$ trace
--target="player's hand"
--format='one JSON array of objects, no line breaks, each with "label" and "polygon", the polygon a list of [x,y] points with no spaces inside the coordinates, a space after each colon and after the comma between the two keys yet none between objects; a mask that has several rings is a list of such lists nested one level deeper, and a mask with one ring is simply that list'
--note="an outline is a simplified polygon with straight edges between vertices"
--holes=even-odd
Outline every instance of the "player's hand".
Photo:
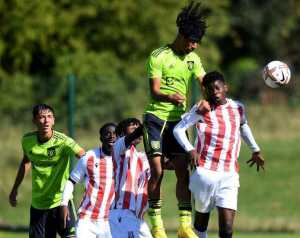
[{"label": "player's hand", "polygon": [[176,92],[175,94],[170,94],[168,97],[169,101],[177,106],[179,106],[183,105],[183,104],[186,99],[185,97],[180,94]]},{"label": "player's hand", "polygon": [[9,202],[12,207],[16,207],[17,205],[17,193],[18,193],[16,189],[12,189],[12,190],[9,195]]},{"label": "player's hand", "polygon": [[257,170],[258,172],[261,167],[264,171],[264,166],[265,162],[263,158],[260,154],[260,152],[254,152],[252,155],[251,160],[250,158],[247,162],[251,168],[255,163],[257,167]]},{"label": "player's hand", "polygon": [[199,157],[199,155],[195,149],[192,150],[188,152],[190,157],[191,166],[192,170],[196,168],[197,164],[197,161]]},{"label": "player's hand", "polygon": [[63,230],[64,229],[66,228],[66,223],[69,216],[69,211],[67,206],[60,206],[60,219],[59,224]]},{"label": "player's hand", "polygon": [[205,100],[200,100],[197,105],[198,109],[195,111],[199,114],[202,115],[212,110],[211,109],[209,102]]}]

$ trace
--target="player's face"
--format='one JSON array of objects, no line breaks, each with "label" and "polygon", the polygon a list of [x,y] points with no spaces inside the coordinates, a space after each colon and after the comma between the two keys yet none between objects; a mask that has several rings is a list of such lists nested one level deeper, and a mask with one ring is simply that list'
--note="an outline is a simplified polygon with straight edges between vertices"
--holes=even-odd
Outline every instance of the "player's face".
[{"label": "player's face", "polygon": [[[139,127],[139,125],[137,124],[131,123],[126,129],[127,136],[129,134],[130,134],[135,131],[135,129]],[[140,143],[142,140],[142,136],[138,138],[133,141],[132,144],[136,145]]]},{"label": "player's face", "polygon": [[206,98],[207,96],[208,101],[216,105],[224,104],[226,101],[227,86],[221,81],[219,80],[217,80],[207,85],[205,88]]},{"label": "player's face", "polygon": [[102,133],[100,138],[104,146],[108,145],[106,146],[112,147],[114,143],[116,140],[116,135],[115,128],[116,130],[115,126],[108,126],[104,129],[103,133]]},{"label": "player's face", "polygon": [[187,38],[183,38],[183,50],[185,53],[186,54],[187,54],[195,50],[198,46],[198,42],[194,41],[191,40]]},{"label": "player's face", "polygon": [[45,109],[40,111],[39,112],[35,117],[33,120],[34,123],[37,127],[38,131],[43,133],[45,134],[51,132],[54,125],[55,119],[53,113],[49,109]]}]

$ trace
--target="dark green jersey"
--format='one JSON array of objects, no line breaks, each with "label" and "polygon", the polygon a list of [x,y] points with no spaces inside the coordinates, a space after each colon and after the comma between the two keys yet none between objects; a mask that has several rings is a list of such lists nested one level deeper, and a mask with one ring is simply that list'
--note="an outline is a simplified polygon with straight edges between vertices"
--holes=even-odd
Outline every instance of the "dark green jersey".
[{"label": "dark green jersey", "polygon": [[74,140],[59,132],[54,131],[51,139],[44,143],[39,143],[38,141],[37,132],[25,134],[22,139],[22,144],[24,155],[31,161],[32,171],[32,207],[39,209],[49,209],[60,205],[61,198],[65,183],[69,176],[70,158],[79,153],[82,149]]},{"label": "dark green jersey", "polygon": [[[147,65],[148,79],[156,78],[160,78],[160,91],[165,94],[173,94],[177,92],[187,98],[188,96],[188,90],[193,79],[204,76],[205,72],[199,58],[196,53],[192,52],[183,56],[176,55],[169,46],[165,46],[153,51],[150,56]],[[151,97],[149,103],[145,109],[145,113],[151,113],[163,120],[172,121],[180,120],[181,115],[186,111],[186,101],[183,106],[177,106],[169,102],[158,101]]]}]

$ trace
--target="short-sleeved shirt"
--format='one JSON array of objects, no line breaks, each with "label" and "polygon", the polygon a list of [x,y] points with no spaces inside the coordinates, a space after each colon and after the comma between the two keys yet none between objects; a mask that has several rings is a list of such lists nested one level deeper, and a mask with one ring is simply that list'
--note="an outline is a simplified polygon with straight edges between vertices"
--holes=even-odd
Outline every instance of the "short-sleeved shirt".
[{"label": "short-sleeved shirt", "polygon": [[53,131],[52,137],[46,143],[40,143],[38,140],[37,132],[25,134],[22,139],[22,144],[24,155],[31,161],[32,171],[32,207],[39,209],[46,209],[53,208],[60,205],[63,190],[65,183],[69,176],[70,159],[75,155],[79,153],[82,149],[74,140],[59,132]]},{"label": "short-sleeved shirt", "polygon": [[71,171],[70,177],[75,183],[85,180],[85,193],[80,206],[78,213],[80,219],[88,218],[92,220],[108,219],[109,210],[112,204],[114,197],[115,193],[114,186],[114,166],[112,156],[105,154],[102,148],[96,148],[86,152],[86,154],[80,159],[75,168]]},{"label": "short-sleeved shirt", "polygon": [[[188,96],[188,89],[190,88],[192,80],[204,76],[205,72],[201,63],[199,56],[194,52],[181,56],[174,53],[170,46],[165,46],[153,51],[150,56],[147,63],[147,74],[149,80],[156,78],[160,78],[160,91],[165,94],[173,94],[177,92],[187,98]],[[163,120],[170,121],[179,121],[181,116],[186,110],[186,101],[183,106],[177,106],[169,102],[155,100],[153,97],[150,97],[150,101],[145,109],[145,113],[151,113]]]}]

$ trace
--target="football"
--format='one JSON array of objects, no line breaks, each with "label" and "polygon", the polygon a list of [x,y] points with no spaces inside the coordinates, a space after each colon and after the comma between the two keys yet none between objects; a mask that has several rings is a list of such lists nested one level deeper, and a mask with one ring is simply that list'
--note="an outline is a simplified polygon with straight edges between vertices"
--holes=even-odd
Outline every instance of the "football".
[{"label": "football", "polygon": [[279,61],[271,61],[264,67],[263,72],[263,78],[266,85],[272,88],[277,88],[282,86],[288,84],[290,80],[291,74],[289,67],[286,63]]}]

